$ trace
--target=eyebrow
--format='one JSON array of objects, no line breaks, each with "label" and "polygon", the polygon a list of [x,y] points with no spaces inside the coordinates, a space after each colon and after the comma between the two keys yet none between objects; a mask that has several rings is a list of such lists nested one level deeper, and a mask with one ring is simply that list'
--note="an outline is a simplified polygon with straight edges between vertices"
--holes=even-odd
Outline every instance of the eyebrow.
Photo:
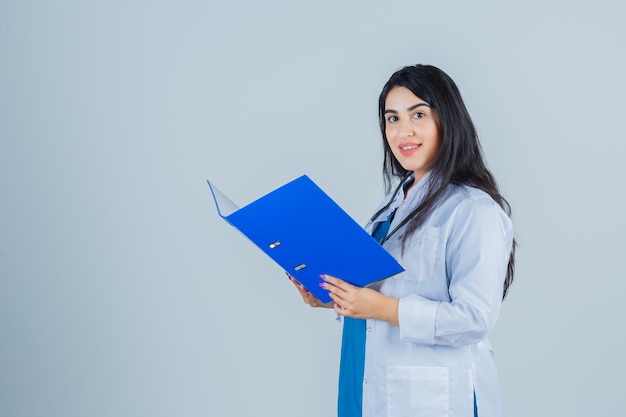
[{"label": "eyebrow", "polygon": [[[412,111],[422,106],[431,107],[428,103],[424,102],[422,102],[417,104],[416,104],[408,108],[407,111]],[[391,113],[397,113],[397,111],[392,109],[388,109],[384,111],[384,114]]]}]

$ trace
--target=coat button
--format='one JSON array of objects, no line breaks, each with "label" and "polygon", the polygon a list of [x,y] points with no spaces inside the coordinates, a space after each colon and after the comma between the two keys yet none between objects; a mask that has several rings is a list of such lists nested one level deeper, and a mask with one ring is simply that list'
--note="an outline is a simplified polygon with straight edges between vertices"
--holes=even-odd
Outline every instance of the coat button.
[{"label": "coat button", "polygon": [[372,328],[370,325],[367,330],[369,331],[367,332],[372,332]]}]

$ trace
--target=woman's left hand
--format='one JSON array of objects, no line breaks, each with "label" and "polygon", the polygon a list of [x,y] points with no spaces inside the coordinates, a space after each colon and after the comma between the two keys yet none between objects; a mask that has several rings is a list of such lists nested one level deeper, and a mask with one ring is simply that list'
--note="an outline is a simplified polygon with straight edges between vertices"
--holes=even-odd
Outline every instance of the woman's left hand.
[{"label": "woman's left hand", "polygon": [[370,288],[357,287],[338,278],[327,275],[320,276],[325,282],[321,284],[322,288],[328,290],[330,296],[335,304],[334,308],[337,313],[341,315],[353,318],[368,319],[378,319],[390,322],[391,324],[398,325],[398,299],[386,296],[377,291]]}]

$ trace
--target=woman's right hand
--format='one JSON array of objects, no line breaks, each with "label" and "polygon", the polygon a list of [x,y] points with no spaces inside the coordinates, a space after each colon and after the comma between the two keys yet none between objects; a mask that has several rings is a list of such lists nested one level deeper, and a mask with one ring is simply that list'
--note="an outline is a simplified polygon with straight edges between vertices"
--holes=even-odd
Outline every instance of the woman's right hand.
[{"label": "woman's right hand", "polygon": [[303,301],[311,307],[332,308],[334,307],[334,300],[327,303],[323,303],[312,294],[298,281],[290,275],[291,274],[286,273],[289,279],[295,286],[302,297]]}]

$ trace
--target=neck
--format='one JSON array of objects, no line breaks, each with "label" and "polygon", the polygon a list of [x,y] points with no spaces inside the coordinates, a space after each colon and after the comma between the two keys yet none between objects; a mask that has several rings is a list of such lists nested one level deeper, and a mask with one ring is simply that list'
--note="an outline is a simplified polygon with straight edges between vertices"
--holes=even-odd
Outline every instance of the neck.
[{"label": "neck", "polygon": [[415,185],[416,181],[414,178],[413,181],[409,182],[406,183],[403,188],[404,194],[404,195],[405,200],[407,196],[410,189]]}]

